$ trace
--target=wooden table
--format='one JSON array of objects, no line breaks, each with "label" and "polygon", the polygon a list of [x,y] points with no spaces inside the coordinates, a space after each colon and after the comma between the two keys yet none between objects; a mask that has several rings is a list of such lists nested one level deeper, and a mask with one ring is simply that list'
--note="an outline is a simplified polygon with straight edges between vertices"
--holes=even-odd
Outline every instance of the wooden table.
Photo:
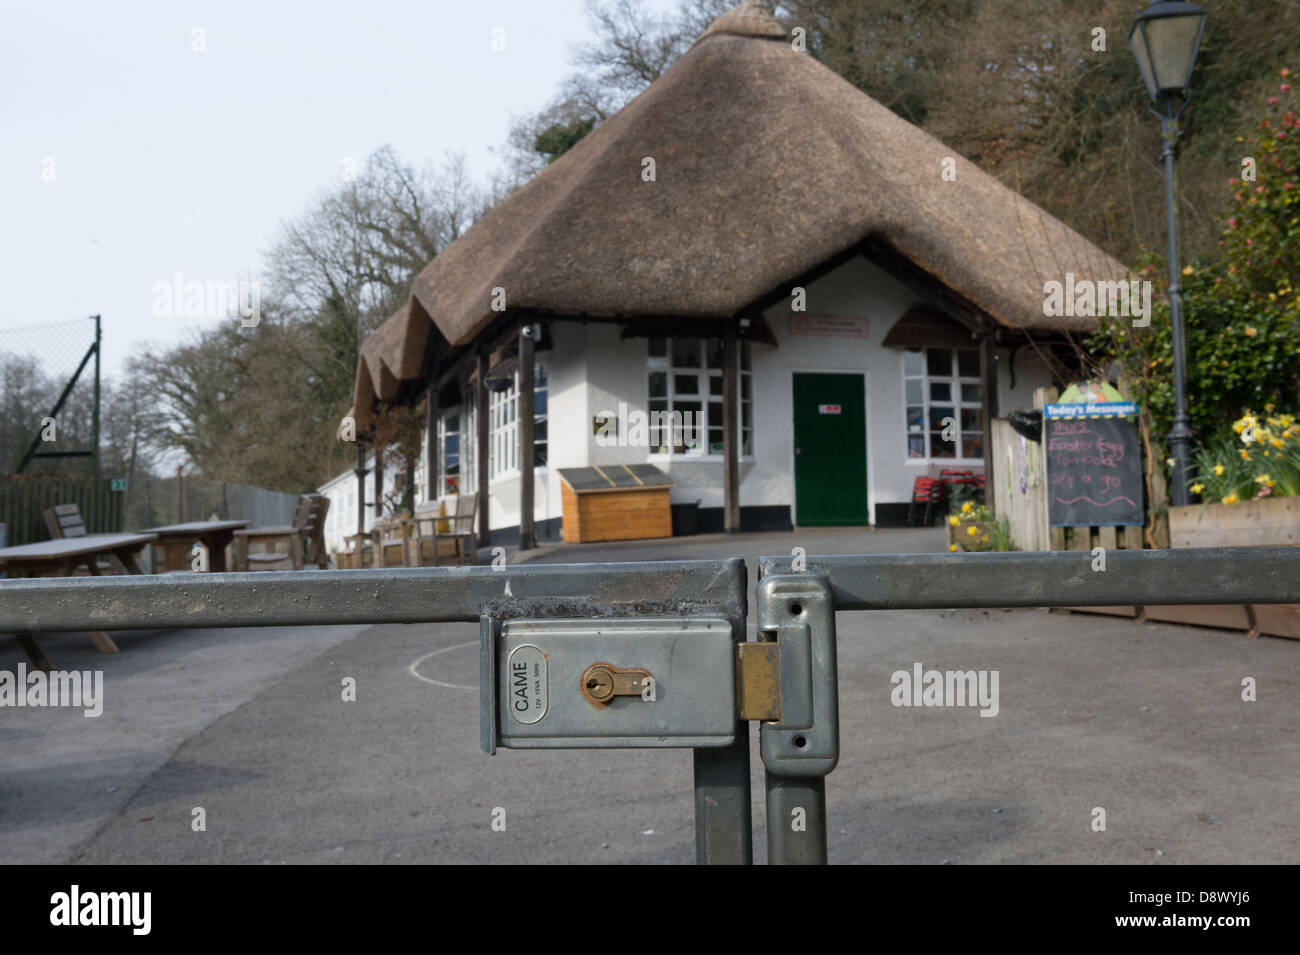
[{"label": "wooden table", "polygon": [[246,528],[250,522],[246,520],[227,520],[223,521],[200,521],[146,529],[140,533],[156,535],[158,539],[156,543],[164,549],[164,566],[167,570],[178,569],[171,566],[178,555],[182,564],[188,569],[188,556],[195,542],[202,544],[208,552],[208,568],[210,572],[227,572],[226,550],[234,538],[235,532]]},{"label": "wooden table", "polygon": [[[72,576],[78,567],[85,566],[91,575],[100,576],[95,558],[102,556],[115,556],[129,574],[143,574],[134,554],[157,538],[153,533],[130,533],[126,534],[102,534],[52,540],[0,549],[0,569],[17,576]],[[48,671],[51,665],[31,634],[18,634],[18,641],[35,666]],[[86,632],[93,644],[103,653],[117,652],[118,648],[105,631]]]}]

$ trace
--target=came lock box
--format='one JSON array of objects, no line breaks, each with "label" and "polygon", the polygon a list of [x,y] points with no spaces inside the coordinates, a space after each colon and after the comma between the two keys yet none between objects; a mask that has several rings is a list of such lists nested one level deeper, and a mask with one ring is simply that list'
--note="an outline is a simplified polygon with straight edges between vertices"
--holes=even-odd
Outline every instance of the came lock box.
[{"label": "came lock box", "polygon": [[558,619],[483,621],[481,704],[483,748],[491,754],[498,745],[507,748],[722,747],[735,741],[736,726],[734,629],[731,621],[721,615],[671,618]]}]

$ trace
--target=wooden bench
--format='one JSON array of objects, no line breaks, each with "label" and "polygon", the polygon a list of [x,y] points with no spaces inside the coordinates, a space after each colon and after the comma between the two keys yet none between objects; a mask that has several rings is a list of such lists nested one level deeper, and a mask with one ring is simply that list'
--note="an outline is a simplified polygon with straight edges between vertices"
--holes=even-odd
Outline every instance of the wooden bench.
[{"label": "wooden bench", "polygon": [[[329,499],[318,493],[300,496],[293,524],[239,530],[235,531],[236,569],[240,571],[284,569],[281,565],[287,562],[293,570],[302,570],[305,564],[314,564],[321,569],[329,569],[329,558],[325,549],[324,532],[325,519],[330,503]],[[278,543],[286,543],[289,551],[285,554],[274,549]],[[265,550],[253,551],[251,544],[262,544]]]},{"label": "wooden bench", "polygon": [[[462,494],[457,497],[454,515],[439,517],[436,502],[430,502],[416,509],[415,515],[403,520],[406,566],[439,566],[445,557],[462,564],[473,564],[477,562],[477,535],[475,530],[477,513],[477,494]],[[450,531],[441,533],[437,527],[441,520],[450,523]]]},{"label": "wooden bench", "polygon": [[[143,574],[134,554],[156,539],[152,534],[105,534],[91,535],[83,533],[72,537],[0,549],[0,569],[14,576],[75,576],[78,569],[84,565],[94,577],[100,575],[98,556],[110,557],[128,574]],[[31,634],[18,634],[20,644],[37,667],[49,670],[49,663]],[[100,653],[115,653],[119,648],[104,631],[88,631],[87,635]]]},{"label": "wooden bench", "polygon": [[[76,539],[89,536],[78,504],[68,504],[54,505],[43,510],[43,517],[51,540]],[[126,569],[117,558],[111,555],[104,562],[98,562],[98,557],[91,555],[83,559],[84,571],[78,568],[73,575],[84,573],[94,575],[112,574],[116,575],[126,573]],[[97,561],[97,568],[91,568],[88,563],[92,560]]]}]

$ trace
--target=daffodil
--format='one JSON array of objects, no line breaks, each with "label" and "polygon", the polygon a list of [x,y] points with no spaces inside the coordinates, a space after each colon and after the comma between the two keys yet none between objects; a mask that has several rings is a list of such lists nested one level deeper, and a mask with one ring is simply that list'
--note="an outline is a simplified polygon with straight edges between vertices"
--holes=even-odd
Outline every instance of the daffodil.
[{"label": "daffodil", "polygon": [[1220,476],[1224,473],[1225,467],[1220,464],[1216,464],[1213,469],[1216,476]]},{"label": "daffodil", "polygon": [[972,537],[976,536],[978,533],[978,529],[973,525],[968,528],[968,535]]},{"label": "daffodil", "polygon": [[958,549],[958,545],[954,544],[953,544],[949,547],[950,552],[956,552]]},{"label": "daffodil", "polygon": [[1250,460],[1250,452],[1243,448],[1240,452],[1241,458],[1244,460]]},{"label": "daffodil", "polygon": [[961,510],[963,514],[968,514],[973,511],[974,507],[973,503],[969,501],[962,503]]},{"label": "daffodil", "polygon": [[1192,493],[1200,495],[1204,489],[1204,485],[1200,483],[1197,483],[1192,485],[1190,489]]},{"label": "daffodil", "polygon": [[948,519],[950,526],[958,526],[960,523],[960,517],[956,515],[950,515]]},{"label": "daffodil", "polygon": [[1238,501],[1238,497],[1236,493],[1232,493],[1222,498],[1222,503],[1226,505],[1229,504],[1233,504]]}]

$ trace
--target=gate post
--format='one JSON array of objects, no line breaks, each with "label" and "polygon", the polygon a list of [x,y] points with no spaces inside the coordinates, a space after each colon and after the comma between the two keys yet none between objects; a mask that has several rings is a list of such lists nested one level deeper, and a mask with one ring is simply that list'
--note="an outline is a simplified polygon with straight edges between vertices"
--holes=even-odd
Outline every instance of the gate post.
[{"label": "gate post", "polygon": [[760,639],[779,644],[780,720],[762,723],[760,749],[765,768],[769,864],[825,864],[827,860],[827,828],[824,778],[838,762],[838,698],[834,601],[826,579],[808,574],[774,575],[761,579],[758,590],[758,628]]}]

